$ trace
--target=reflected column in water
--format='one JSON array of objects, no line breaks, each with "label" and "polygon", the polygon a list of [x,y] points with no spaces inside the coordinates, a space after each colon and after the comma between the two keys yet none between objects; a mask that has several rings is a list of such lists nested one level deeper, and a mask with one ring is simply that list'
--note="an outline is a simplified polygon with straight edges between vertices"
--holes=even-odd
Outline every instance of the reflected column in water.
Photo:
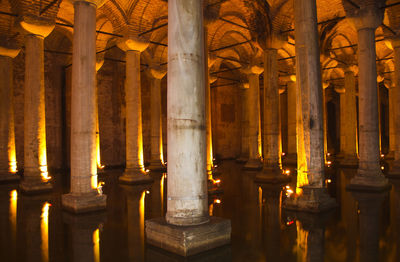
[{"label": "reflected column in water", "polygon": [[145,208],[145,201],[146,193],[149,193],[148,189],[151,187],[147,185],[129,186],[121,185],[124,191],[126,196],[127,210],[127,217],[128,225],[127,223],[129,261],[144,261],[144,230]]},{"label": "reflected column in water", "polygon": [[400,180],[398,179],[392,179],[390,182],[393,184],[394,188],[394,195],[393,193],[394,198],[392,202],[394,204],[389,208],[391,208],[391,212],[393,212],[394,213],[392,217],[393,218],[391,222],[392,226],[392,229],[394,229],[393,233],[395,237],[394,237],[396,248],[396,261],[400,261]]},{"label": "reflected column in water", "polygon": [[79,262],[84,262],[93,261],[95,262],[100,261],[100,231],[99,229],[105,220],[105,213],[90,213],[82,215],[74,215],[70,213],[64,212],[63,217],[64,223],[69,224],[69,236],[70,252],[68,252],[69,256],[68,261]]},{"label": "reflected column in water", "polygon": [[383,202],[387,195],[387,191],[380,192],[374,193],[368,193],[357,191],[353,191],[352,194],[354,198],[358,201],[359,209],[359,221],[360,243],[360,261],[366,262],[373,261],[379,261],[379,245],[380,223]]}]

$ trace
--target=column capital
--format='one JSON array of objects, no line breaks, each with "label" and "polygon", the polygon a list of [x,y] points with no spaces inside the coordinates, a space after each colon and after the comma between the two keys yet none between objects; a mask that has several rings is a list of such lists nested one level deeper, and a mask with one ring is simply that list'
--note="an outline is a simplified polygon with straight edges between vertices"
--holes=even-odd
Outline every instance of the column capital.
[{"label": "column capital", "polygon": [[141,37],[135,36],[126,36],[124,37],[118,41],[117,46],[122,50],[126,52],[128,51],[132,51],[143,52],[148,46],[150,42],[146,39]]},{"label": "column capital", "polygon": [[253,64],[249,64],[241,68],[241,70],[244,74],[249,75],[256,74],[254,75],[259,75],[264,72],[264,68],[262,66]]},{"label": "column capital", "polygon": [[241,83],[240,84],[240,88],[243,90],[248,90],[249,88],[249,82],[243,82]]},{"label": "column capital", "polygon": [[341,65],[343,66],[339,66],[342,68],[345,75],[348,74],[352,74],[356,75],[358,72],[358,66],[356,65]]},{"label": "column capital", "polygon": [[326,81],[325,80],[322,84],[323,89],[325,89],[329,87],[330,86],[330,82]]},{"label": "column capital", "polygon": [[13,43],[16,41],[11,41],[5,37],[1,36],[3,37],[0,37],[0,56],[10,57],[11,58],[15,58],[19,53],[21,49],[17,46],[18,45]]},{"label": "column capital", "polygon": [[34,15],[26,14],[28,15],[21,16],[19,19],[19,23],[28,35],[29,34],[37,35],[44,38],[48,36],[53,30],[55,26],[55,21],[47,18],[38,17]]},{"label": "column capital", "polygon": [[334,90],[336,90],[334,91],[340,94],[344,94],[345,92],[345,87],[343,86],[335,86]]},{"label": "column capital", "polygon": [[296,82],[296,75],[293,74],[293,75],[280,76],[279,79],[284,82]]},{"label": "column capital", "polygon": [[346,13],[347,15],[351,20],[355,26],[357,30],[367,29],[371,29],[375,30],[377,27],[381,25],[383,20],[384,14],[384,9],[381,9],[375,1],[371,4],[371,3],[362,4],[359,9],[346,9]]},{"label": "column capital", "polygon": [[274,31],[274,29],[269,35],[266,40],[266,43],[265,50],[272,49],[278,50],[279,49],[287,42],[287,36],[284,35]]},{"label": "column capital", "polygon": [[147,76],[153,79],[157,79],[161,80],[167,73],[167,70],[163,69],[159,66],[152,66],[146,70],[146,74],[149,75]]},{"label": "column capital", "polygon": [[283,94],[286,90],[286,86],[281,86],[280,84],[279,89],[279,94]]}]

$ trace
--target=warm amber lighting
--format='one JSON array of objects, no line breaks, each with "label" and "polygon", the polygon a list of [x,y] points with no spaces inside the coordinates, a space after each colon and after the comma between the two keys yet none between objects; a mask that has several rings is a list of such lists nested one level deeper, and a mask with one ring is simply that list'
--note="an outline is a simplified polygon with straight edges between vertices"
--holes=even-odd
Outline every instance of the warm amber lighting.
[{"label": "warm amber lighting", "polygon": [[220,199],[216,199],[215,198],[214,203],[219,204],[221,203],[221,200]]},{"label": "warm amber lighting", "polygon": [[140,232],[141,240],[144,241],[144,229],[145,211],[145,199],[146,193],[147,192],[143,191],[140,199],[139,214]]},{"label": "warm amber lighting", "polygon": [[47,202],[43,205],[41,217],[41,241],[42,241],[41,245],[42,261],[46,261],[45,262],[49,261],[49,252],[48,233],[48,229],[49,213],[49,209],[51,205]]},{"label": "warm amber lighting", "polygon": [[384,154],[379,155],[382,157],[380,158],[384,158]]},{"label": "warm amber lighting", "polygon": [[327,179],[326,181],[327,183],[331,183],[333,181],[331,179]]},{"label": "warm amber lighting", "polygon": [[331,165],[333,163],[330,161],[325,162],[328,164],[326,165]]},{"label": "warm amber lighting", "polygon": [[100,242],[99,229],[96,229],[93,233],[93,242],[94,260],[96,262],[100,262]]},{"label": "warm amber lighting", "polygon": [[97,168],[99,169],[103,169],[105,166],[101,164],[101,157],[100,146],[100,142],[99,125],[98,117],[97,115],[96,128],[96,148],[97,156],[96,160]]},{"label": "warm amber lighting", "polygon": [[16,241],[16,235],[17,215],[17,203],[18,195],[17,190],[12,190],[10,193],[10,202],[9,219],[11,230],[11,238],[12,244],[13,246],[17,244]]},{"label": "warm amber lighting", "polygon": [[287,197],[291,197],[291,195],[295,192],[289,187],[291,186],[286,186],[285,191],[286,191],[286,195]]},{"label": "warm amber lighting", "polygon": [[13,114],[14,114],[13,110],[11,108],[10,112],[11,110],[10,114],[12,115],[10,118],[9,139],[8,140],[8,152],[9,168],[9,172],[12,173],[17,173],[17,169],[16,152],[15,139],[14,120]]},{"label": "warm amber lighting", "polygon": [[302,228],[299,221],[296,221],[297,235],[297,255],[298,261],[307,261],[307,257],[308,241],[308,232]]},{"label": "warm amber lighting", "polygon": [[161,213],[163,216],[164,212],[164,185],[166,177],[166,174],[164,173],[160,181],[160,188],[161,204]]},{"label": "warm amber lighting", "polygon": [[285,170],[284,172],[286,175],[290,175],[291,171],[289,170]]},{"label": "warm amber lighting", "polygon": [[213,213],[214,203],[211,203],[209,206],[209,216],[213,216]]},{"label": "warm amber lighting", "polygon": [[92,189],[96,189],[97,191],[98,187],[98,177],[97,172],[94,172],[91,177],[91,185]]},{"label": "warm amber lighting", "polygon": [[215,179],[211,178],[212,183],[215,184],[220,184],[221,182],[221,180],[219,179],[213,180]]},{"label": "warm amber lighting", "polygon": [[105,183],[106,182],[99,182],[97,186],[97,190],[100,196],[101,195],[103,194],[103,187]]},{"label": "warm amber lighting", "polygon": [[45,164],[44,166],[40,166],[39,168],[41,173],[42,179],[47,182],[47,181],[51,179],[51,175],[50,177],[47,170],[47,166]]},{"label": "warm amber lighting", "polygon": [[287,154],[284,152],[283,151],[281,155],[284,156]]},{"label": "warm amber lighting", "polygon": [[384,170],[385,169],[384,166],[381,166],[381,170]]},{"label": "warm amber lighting", "polygon": [[329,153],[327,153],[327,156],[331,156],[331,154]]}]

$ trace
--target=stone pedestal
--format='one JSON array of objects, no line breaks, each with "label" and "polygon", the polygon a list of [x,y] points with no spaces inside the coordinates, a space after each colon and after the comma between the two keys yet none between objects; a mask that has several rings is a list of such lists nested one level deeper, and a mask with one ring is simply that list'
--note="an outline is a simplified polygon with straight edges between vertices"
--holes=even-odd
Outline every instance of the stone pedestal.
[{"label": "stone pedestal", "polygon": [[44,39],[53,29],[54,25],[41,24],[31,27],[25,22],[21,22],[21,26],[30,33],[25,36],[25,76],[24,99],[24,174],[20,186],[21,190],[28,193],[46,191],[52,189],[47,170],[46,133],[45,110],[44,63]]},{"label": "stone pedestal", "polygon": [[230,242],[230,221],[224,219],[209,217],[208,210],[208,200],[206,168],[205,89],[204,63],[203,2],[195,0],[177,0],[168,2],[169,19],[168,28],[168,93],[167,100],[168,134],[168,161],[167,210],[166,217],[146,221],[146,239],[150,244],[184,256],[195,254],[226,244]]},{"label": "stone pedestal", "polygon": [[248,160],[244,166],[244,169],[249,170],[258,170],[262,168],[261,158],[259,150],[260,146],[259,140],[260,132],[260,114],[259,75],[263,72],[263,68],[253,65],[245,69],[246,74],[247,73],[249,81],[249,88],[248,93],[247,108],[249,120],[248,129],[249,156]]},{"label": "stone pedestal", "polygon": [[388,184],[381,171],[380,164],[379,120],[377,77],[376,63],[375,34],[375,30],[382,22],[384,10],[373,4],[362,4],[360,10],[354,13],[346,10],[357,28],[358,36],[359,91],[359,166],[357,175],[350,181],[350,187],[356,188],[363,187],[375,190],[378,188],[386,188]]},{"label": "stone pedestal", "polygon": [[0,182],[5,182],[18,181],[20,177],[16,174],[17,170],[15,139],[14,119],[13,86],[13,72],[12,59],[18,54],[20,50],[16,48],[9,48],[0,46],[0,79],[2,79],[0,82],[0,155]]},{"label": "stone pedestal", "polygon": [[104,209],[106,208],[106,196],[101,194],[97,190],[98,185],[97,176],[96,128],[96,44],[95,40],[96,28],[96,7],[102,3],[80,1],[74,1],[74,29],[72,67],[71,111],[71,182],[70,193],[62,195],[62,206],[67,210],[76,213],[81,213]]},{"label": "stone pedestal", "polygon": [[395,89],[391,92],[394,96],[394,109],[393,107],[394,115],[394,123],[395,135],[394,137],[395,143],[394,160],[391,168],[389,172],[389,177],[394,178],[400,178],[400,133],[399,135],[400,129],[400,112],[399,108],[400,98],[400,44],[400,36],[396,36],[398,37],[392,40],[392,45],[394,49],[394,57],[395,71],[394,75]]},{"label": "stone pedestal", "polygon": [[296,58],[296,79],[298,83],[296,92],[297,118],[297,153],[298,157],[297,162],[297,181],[295,197],[287,199],[284,204],[285,208],[290,209],[314,212],[321,212],[334,207],[336,205],[335,200],[329,197],[326,190],[324,168],[324,146],[322,92],[320,61],[317,24],[316,5],[315,0],[294,0],[295,20]]},{"label": "stone pedestal", "polygon": [[120,183],[133,184],[148,183],[153,182],[151,178],[146,172],[144,167],[143,150],[142,123],[141,92],[140,69],[140,53],[146,49],[149,43],[137,37],[129,37],[123,40],[117,45],[126,52],[126,74],[125,91],[126,113],[126,166],[124,174],[119,179]]},{"label": "stone pedestal", "polygon": [[152,68],[148,70],[148,74],[151,80],[150,94],[151,98],[150,104],[151,110],[151,154],[150,165],[148,168],[152,171],[165,171],[166,167],[164,163],[163,151],[162,130],[162,125],[161,92],[161,80],[166,75],[166,71],[159,68]]}]

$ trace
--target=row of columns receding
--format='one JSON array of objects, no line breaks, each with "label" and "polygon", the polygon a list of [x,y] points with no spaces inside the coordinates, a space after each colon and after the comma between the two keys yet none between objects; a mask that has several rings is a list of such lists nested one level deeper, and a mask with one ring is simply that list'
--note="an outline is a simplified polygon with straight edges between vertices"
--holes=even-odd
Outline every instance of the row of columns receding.
[{"label": "row of columns receding", "polygon": [[[204,47],[204,31],[202,1],[192,0],[168,0],[169,20],[167,115],[168,137],[168,176],[167,211],[165,219],[154,219],[146,222],[147,242],[180,254],[187,255],[230,242],[230,221],[208,216],[207,174],[212,171],[211,111],[207,51]],[[332,208],[337,204],[326,192],[324,169],[325,165],[323,103],[317,23],[316,0],[294,0],[295,8],[296,70],[296,80],[288,83],[288,112],[296,114],[296,119],[288,122],[288,159],[297,157],[297,187],[295,197],[287,199],[283,206],[289,209],[319,212]],[[98,192],[96,149],[97,110],[96,85],[96,10],[102,1],[74,1],[74,24],[71,103],[71,192],[62,196],[63,207],[75,213],[87,212],[106,208],[106,196]],[[354,71],[346,70],[342,116],[348,126],[343,145],[344,158],[350,165],[358,162],[358,173],[351,181],[350,188],[387,188],[388,184],[381,171],[380,164],[376,70],[375,31],[383,19],[382,11],[373,4],[359,7],[364,11],[352,17],[358,32],[359,46],[358,56],[359,76],[359,150],[357,154],[355,83]],[[271,41],[264,51],[264,69],[253,65],[243,69],[249,77],[249,86],[243,90],[243,101],[246,106],[242,113],[242,159],[248,158],[244,168],[263,170],[256,176],[257,181],[278,183],[287,181],[287,177],[282,175],[279,112],[279,97],[277,59],[278,43]],[[43,25],[34,27],[24,27],[27,32],[25,47],[24,175],[20,184],[22,190],[27,192],[48,190],[52,187],[47,173],[45,123],[43,39],[52,31],[53,26]],[[118,45],[126,54],[126,170],[120,178],[120,183],[131,184],[152,182],[144,168],[142,136],[142,110],[140,90],[140,55],[147,47],[148,43],[137,37],[128,36],[121,39]],[[2,114],[1,147],[7,146],[1,156],[3,170],[11,171],[9,165],[15,166],[14,124],[12,106],[12,84],[11,59],[18,54],[18,50],[2,48],[0,59],[0,73],[3,77],[1,92],[9,99],[1,105]],[[151,140],[152,168],[162,170],[164,166],[162,157],[160,83],[166,72],[153,68],[149,73],[152,78],[151,93],[152,99]],[[261,131],[259,89],[259,76],[264,70],[264,132],[262,136],[264,142],[263,163],[261,167],[260,137]],[[400,40],[394,39],[396,78],[396,87],[400,85]],[[400,171],[400,143],[396,143],[393,173],[398,175]],[[400,141],[400,112],[395,112],[396,141]],[[193,246],[185,246],[183,242],[189,241],[187,232],[194,233]],[[395,102],[400,103],[400,92],[394,92]],[[16,176],[2,175],[2,180],[12,179]],[[181,238],[173,238],[165,232],[181,236]]]}]

